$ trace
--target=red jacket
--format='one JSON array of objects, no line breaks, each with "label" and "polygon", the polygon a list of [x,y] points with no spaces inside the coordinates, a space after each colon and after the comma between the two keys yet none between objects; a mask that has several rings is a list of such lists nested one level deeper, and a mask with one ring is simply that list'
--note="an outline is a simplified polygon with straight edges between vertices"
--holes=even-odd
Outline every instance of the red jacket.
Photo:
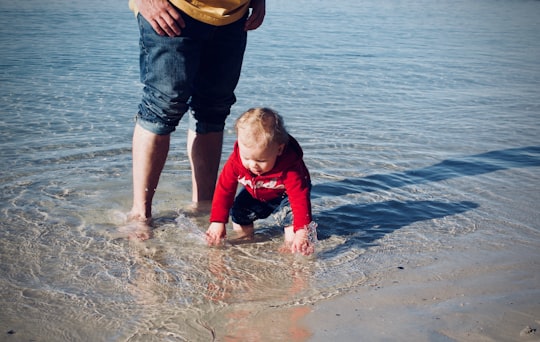
[{"label": "red jacket", "polygon": [[219,177],[212,203],[212,208],[210,218],[210,222],[228,222],[230,208],[233,204],[237,189],[238,183],[242,184],[255,199],[265,202],[280,197],[285,193],[288,195],[292,210],[294,231],[303,228],[312,221],[310,195],[310,176],[307,168],[303,161],[303,152],[299,144],[293,137],[289,135],[289,142],[282,153],[277,159],[273,169],[266,173],[258,176],[253,174],[243,166],[240,157],[237,142]]}]

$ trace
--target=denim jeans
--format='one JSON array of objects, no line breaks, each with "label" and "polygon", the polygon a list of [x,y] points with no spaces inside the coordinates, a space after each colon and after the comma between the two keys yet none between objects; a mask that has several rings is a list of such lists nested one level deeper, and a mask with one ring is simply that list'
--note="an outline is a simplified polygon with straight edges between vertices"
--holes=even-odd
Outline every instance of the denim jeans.
[{"label": "denim jeans", "polygon": [[245,17],[237,22],[223,26],[213,26],[198,21],[182,13],[186,25],[179,37],[159,36],[145,19],[139,13],[138,20],[140,32],[140,77],[144,87],[136,123],[155,134],[164,135],[169,134],[175,130],[184,114],[190,109],[190,128],[198,133],[218,132],[223,131],[226,118],[236,100],[234,92],[239,79],[248,34],[244,30]]}]

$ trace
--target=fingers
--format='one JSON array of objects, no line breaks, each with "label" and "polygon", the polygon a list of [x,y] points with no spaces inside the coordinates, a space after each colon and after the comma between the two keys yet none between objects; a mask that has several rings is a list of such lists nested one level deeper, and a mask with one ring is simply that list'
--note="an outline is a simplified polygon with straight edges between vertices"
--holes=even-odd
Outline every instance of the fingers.
[{"label": "fingers", "polygon": [[314,253],[314,249],[313,245],[309,244],[307,244],[303,250],[302,253],[305,256],[312,255],[310,254]]},{"label": "fingers", "polygon": [[250,15],[246,21],[244,29],[247,31],[256,29],[262,25],[266,13],[265,6],[265,2],[263,1],[255,1],[257,2],[253,2],[253,6],[252,11]]},{"label": "fingers", "polygon": [[178,31],[178,29],[173,26],[170,26],[165,20],[161,18],[156,18],[158,19],[155,19],[151,22],[152,26],[158,35],[162,36],[166,35],[170,37],[172,37],[176,35]]},{"label": "fingers", "polygon": [[213,246],[218,244],[220,239],[217,235],[207,232],[206,235],[206,240],[208,245]]},{"label": "fingers", "polygon": [[249,17],[245,24],[245,31],[254,30],[261,26],[262,22],[262,20],[255,18],[252,16],[250,17]]},{"label": "fingers", "polygon": [[174,36],[178,36],[181,34],[182,30],[185,26],[185,24],[182,17],[178,11],[171,7],[167,14],[162,18],[165,23],[164,28],[168,36],[172,37]]},{"label": "fingers", "polygon": [[166,35],[172,37],[181,35],[181,30],[185,27],[185,23],[179,11],[167,1],[163,0],[147,0],[145,1],[137,1],[137,7],[140,13],[152,26],[156,33],[162,36]]},{"label": "fingers", "polygon": [[247,31],[256,29],[262,25],[264,17],[264,15],[261,16],[256,13],[253,13],[247,20],[245,24],[245,30]]},{"label": "fingers", "polygon": [[291,253],[299,253],[305,256],[311,255],[314,251],[314,247],[315,246],[311,245],[307,240],[302,242],[298,245],[298,244],[293,243],[291,247]]},{"label": "fingers", "polygon": [[211,246],[215,245],[219,245],[221,243],[222,239],[224,239],[226,234],[225,231],[225,224],[223,223],[216,222],[212,222],[206,232],[206,238],[207,244]]},{"label": "fingers", "polygon": [[206,241],[209,246],[216,246],[220,245],[225,237],[220,233],[209,231],[207,231],[206,234]]},{"label": "fingers", "polygon": [[[158,34],[162,36],[165,35],[172,37],[178,36],[181,34],[182,30],[185,26],[184,22],[182,18],[177,12],[175,16],[168,12],[162,12],[160,16],[154,18],[151,22],[152,26],[156,32]],[[177,19],[174,19],[176,15]]]}]

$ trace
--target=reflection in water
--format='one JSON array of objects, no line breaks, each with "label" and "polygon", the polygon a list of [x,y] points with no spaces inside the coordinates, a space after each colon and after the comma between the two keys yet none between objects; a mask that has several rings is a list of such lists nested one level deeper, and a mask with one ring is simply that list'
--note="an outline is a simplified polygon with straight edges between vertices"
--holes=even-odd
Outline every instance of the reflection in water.
[{"label": "reflection in water", "polygon": [[[133,273],[126,287],[136,302],[138,315],[136,327],[132,333],[132,338],[141,339],[166,338],[182,332],[179,336],[205,336],[227,341],[304,341],[310,334],[299,322],[310,310],[308,306],[295,304],[308,291],[313,275],[309,263],[294,263],[294,257],[268,253],[267,257],[273,256],[275,260],[268,262],[253,256],[253,250],[249,246],[207,249],[204,245],[193,248],[190,252],[194,254],[201,253],[189,265],[179,260],[179,255],[167,255],[169,251],[157,246],[150,247],[148,243],[131,241],[128,248],[131,252]],[[161,227],[161,233],[168,229]]]},{"label": "reflection in water", "polygon": [[[282,264],[283,270],[277,269],[275,271],[286,274],[281,282],[265,283],[275,281],[271,278],[265,279],[256,279],[245,271],[240,270],[237,264],[238,260],[224,258],[223,252],[219,250],[213,250],[211,260],[210,269],[217,282],[210,284],[209,292],[213,294],[219,294],[219,298],[211,297],[212,300],[218,300],[232,305],[227,305],[214,316],[214,321],[225,325],[219,328],[225,341],[302,341],[309,337],[309,332],[298,323],[309,312],[309,308],[304,306],[286,305],[280,307],[264,301],[267,300],[289,302],[303,293],[309,285],[311,277],[304,268],[296,269]],[[276,286],[280,287],[278,291],[272,289]],[[261,300],[263,304],[255,304]],[[250,279],[243,282],[242,279]]]}]

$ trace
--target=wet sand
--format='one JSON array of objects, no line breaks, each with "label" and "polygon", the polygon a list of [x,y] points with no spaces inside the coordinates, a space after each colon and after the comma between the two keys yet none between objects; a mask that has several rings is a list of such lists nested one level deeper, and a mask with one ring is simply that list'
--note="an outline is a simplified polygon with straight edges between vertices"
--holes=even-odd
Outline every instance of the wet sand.
[{"label": "wet sand", "polygon": [[384,274],[370,276],[370,281],[345,295],[317,304],[303,322],[313,334],[309,341],[540,341],[540,247],[534,243],[506,241],[497,246],[464,240],[462,245],[436,254],[432,264],[416,267],[412,265],[398,266]]}]

